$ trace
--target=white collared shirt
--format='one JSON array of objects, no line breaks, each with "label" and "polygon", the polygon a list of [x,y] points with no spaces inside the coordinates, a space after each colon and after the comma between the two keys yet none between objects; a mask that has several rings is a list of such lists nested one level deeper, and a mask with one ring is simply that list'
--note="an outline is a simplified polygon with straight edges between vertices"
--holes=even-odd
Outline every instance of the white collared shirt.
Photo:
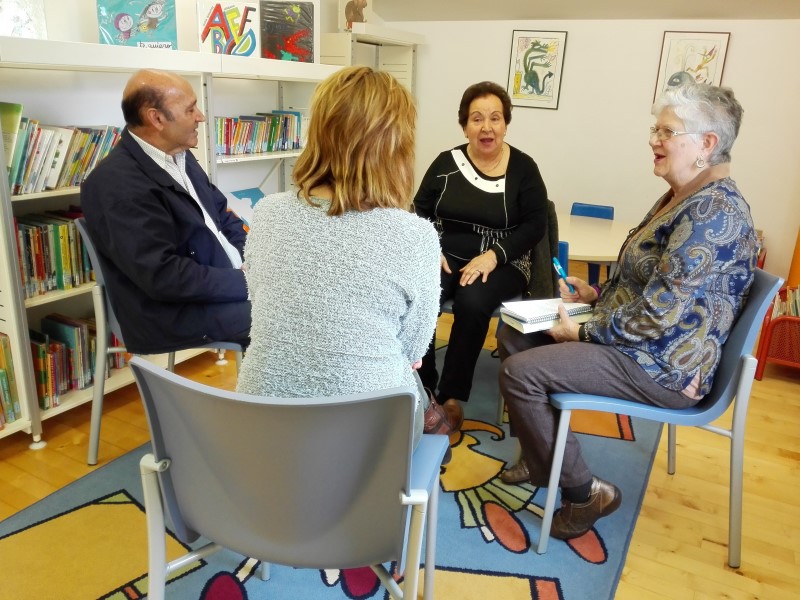
[{"label": "white collared shirt", "polygon": [[239,252],[216,226],[200,200],[186,172],[186,160],[185,151],[180,152],[173,157],[160,150],[129,131],[132,138],[141,146],[142,150],[162,168],[180,185],[190,194],[200,208],[206,225],[215,236],[230,259],[232,267],[237,269],[242,266],[242,260]]}]

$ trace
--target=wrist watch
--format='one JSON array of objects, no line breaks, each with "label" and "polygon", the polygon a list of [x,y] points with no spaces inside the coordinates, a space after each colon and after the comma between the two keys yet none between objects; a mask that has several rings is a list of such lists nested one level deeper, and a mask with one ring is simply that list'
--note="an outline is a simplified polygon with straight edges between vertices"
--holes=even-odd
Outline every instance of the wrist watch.
[{"label": "wrist watch", "polygon": [[586,330],[585,323],[584,323],[580,325],[578,332],[579,341],[584,342],[591,342],[591,338],[589,336],[587,331]]}]

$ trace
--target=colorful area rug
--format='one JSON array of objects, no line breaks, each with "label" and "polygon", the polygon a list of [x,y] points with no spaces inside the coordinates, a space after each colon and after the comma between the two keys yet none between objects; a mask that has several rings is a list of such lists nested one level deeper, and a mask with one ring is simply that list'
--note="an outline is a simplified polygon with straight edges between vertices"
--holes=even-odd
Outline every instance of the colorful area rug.
[{"label": "colorful area rug", "polygon": [[[516,441],[508,436],[508,425],[496,425],[498,360],[484,352],[479,363],[473,395],[467,406],[463,430],[454,436],[453,459],[441,476],[435,591],[436,599],[573,600],[613,598],[658,442],[661,427],[652,423],[596,413],[584,413],[573,418],[590,467],[623,490],[622,507],[585,536],[567,543],[552,539],[546,555],[538,555],[531,548],[538,538],[545,491],[528,485],[505,486],[498,474],[517,457]],[[116,460],[23,511],[0,523],[0,554],[3,564],[0,597],[18,600],[50,598],[131,600],[146,597],[147,586],[146,528],[137,460],[149,449],[145,446]],[[262,582],[256,574],[257,563],[227,550],[185,570],[166,585],[169,599],[235,600],[287,599],[302,600],[389,598],[370,570],[322,571],[271,565],[271,579]],[[167,555],[172,558],[182,553],[182,544],[171,537]]]}]

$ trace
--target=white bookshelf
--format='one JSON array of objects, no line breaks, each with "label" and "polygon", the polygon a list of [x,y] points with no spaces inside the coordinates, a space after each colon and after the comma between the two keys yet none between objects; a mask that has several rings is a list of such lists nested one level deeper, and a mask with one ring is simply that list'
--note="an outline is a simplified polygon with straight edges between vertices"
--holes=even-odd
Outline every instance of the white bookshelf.
[{"label": "white bookshelf", "polygon": [[416,64],[416,46],[424,43],[424,36],[410,32],[393,29],[369,23],[354,22],[350,32],[327,33],[321,34],[321,44],[322,62],[333,65],[344,66],[362,65],[389,72],[413,93]]},{"label": "white bookshelf", "polygon": [[[49,124],[124,124],[119,106],[122,90],[131,73],[142,68],[157,68],[181,74],[193,85],[202,111],[209,117],[229,109],[237,114],[308,105],[308,98],[316,83],[338,70],[336,66],[217,55],[188,51],[170,51],[86,43],[0,37],[0,100],[23,103],[23,114]],[[14,216],[81,203],[77,187],[11,197],[7,179],[3,176],[0,191],[0,329],[10,337],[23,417],[0,430],[0,439],[23,431],[31,435],[36,446],[43,438],[43,421],[91,400],[92,387],[63,395],[60,406],[43,410],[38,405],[28,329],[38,327],[40,318],[50,311],[82,316],[91,314],[91,283],[71,290],[52,292],[26,300],[23,296],[17,257]],[[222,190],[254,187],[241,182],[249,176],[262,184],[279,165],[283,166],[280,181],[273,185],[282,185],[298,151],[265,153],[261,155],[215,157],[209,136],[209,126],[205,125],[195,154]],[[126,368],[112,373],[105,383],[105,391],[111,391],[133,382],[131,372]],[[227,187],[220,179],[227,176],[236,182],[236,188]],[[178,353],[178,360],[184,360],[202,350]]]}]

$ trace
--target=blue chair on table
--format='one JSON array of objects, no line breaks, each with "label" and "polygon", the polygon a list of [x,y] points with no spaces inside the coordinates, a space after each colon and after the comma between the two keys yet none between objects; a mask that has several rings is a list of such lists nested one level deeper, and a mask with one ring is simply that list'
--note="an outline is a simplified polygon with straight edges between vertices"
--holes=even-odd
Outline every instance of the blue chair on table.
[{"label": "blue chair on table", "polygon": [[[266,580],[269,563],[314,569],[356,568],[369,564],[395,599],[416,600],[423,543],[425,538],[423,599],[433,600],[439,472],[449,441],[446,435],[424,435],[413,449],[415,390],[407,386],[337,397],[303,398],[278,398],[254,396],[211,387],[177,376],[137,356],[129,364],[139,387],[151,434],[152,450],[140,460],[148,534],[149,574],[148,599],[163,600],[167,576],[223,548],[263,562],[259,574]],[[205,542],[167,564],[164,522],[183,544]],[[405,579],[403,592],[384,564],[394,561]]]},{"label": "blue chair on table", "polygon": [[[751,352],[765,312],[783,283],[783,279],[756,268],[754,281],[745,306],[722,349],[722,358],[710,393],[695,406],[683,409],[661,408],[621,399],[586,394],[568,393],[551,394],[550,403],[561,411],[537,552],[541,554],[546,552],[555,505],[572,410],[589,410],[627,415],[668,424],[668,474],[675,474],[675,437],[677,425],[695,426],[731,439],[730,468],[728,563],[733,569],[740,567],[744,436],[746,414],[757,362]],[[730,404],[734,405],[731,429],[727,429],[710,423],[726,412]]]},{"label": "blue chair on table", "polygon": [[[96,466],[98,458],[101,422],[107,372],[107,360],[110,355],[127,352],[118,321],[108,297],[103,274],[102,261],[99,256],[87,230],[84,218],[77,218],[75,222],[88,254],[95,276],[95,285],[92,290],[96,329],[96,353],[90,426],[89,443],[87,463]],[[237,374],[241,364],[242,348],[239,344],[231,342],[216,341],[196,348],[216,349],[220,353],[226,350],[236,351],[236,360]],[[168,369],[173,372],[175,363],[175,352],[169,352],[168,357]],[[109,345],[112,332],[122,345],[114,346]]]},{"label": "blue chair on table", "polygon": [[[576,216],[582,216],[610,220],[614,220],[614,206],[601,205],[573,202],[570,214]],[[599,283],[600,263],[588,263],[588,283],[595,284]],[[606,277],[610,276],[610,265],[606,264]]]}]

